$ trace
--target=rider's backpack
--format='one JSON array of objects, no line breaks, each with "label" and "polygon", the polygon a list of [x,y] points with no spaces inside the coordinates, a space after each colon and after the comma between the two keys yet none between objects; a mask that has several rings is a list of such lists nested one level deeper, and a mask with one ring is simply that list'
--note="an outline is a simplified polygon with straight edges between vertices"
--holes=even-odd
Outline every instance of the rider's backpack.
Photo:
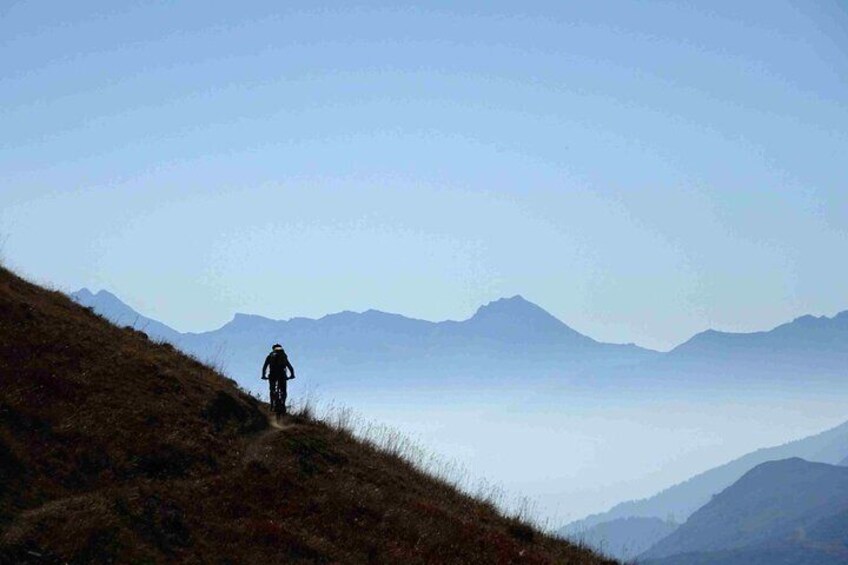
[{"label": "rider's backpack", "polygon": [[287,356],[284,350],[280,349],[271,352],[270,357],[270,373],[275,376],[284,376],[288,365],[289,364]]}]

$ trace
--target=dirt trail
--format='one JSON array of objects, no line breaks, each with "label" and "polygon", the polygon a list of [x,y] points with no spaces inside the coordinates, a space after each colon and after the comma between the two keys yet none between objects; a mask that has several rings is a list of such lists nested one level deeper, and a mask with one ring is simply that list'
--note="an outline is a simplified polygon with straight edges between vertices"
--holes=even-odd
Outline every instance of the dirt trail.
[{"label": "dirt trail", "polygon": [[276,417],[272,416],[269,416],[268,421],[271,428],[275,430],[284,430],[294,428],[299,426],[297,424],[287,423],[281,423],[277,421]]},{"label": "dirt trail", "polygon": [[298,424],[283,422],[278,422],[276,416],[269,414],[268,417],[269,429],[259,435],[248,445],[244,455],[244,463],[257,462],[268,462],[272,448],[269,441],[277,434],[284,431],[300,427]]}]

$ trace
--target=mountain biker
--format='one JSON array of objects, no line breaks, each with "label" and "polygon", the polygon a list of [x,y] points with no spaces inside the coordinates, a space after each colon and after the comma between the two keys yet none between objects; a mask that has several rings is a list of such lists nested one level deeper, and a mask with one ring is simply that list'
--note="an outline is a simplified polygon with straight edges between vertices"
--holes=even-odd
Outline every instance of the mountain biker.
[{"label": "mountain biker", "polygon": [[[269,380],[270,394],[270,398],[273,408],[275,400],[278,398],[281,405],[277,408],[281,414],[285,414],[285,404],[287,396],[287,380],[295,379],[295,372],[282,346],[278,343],[272,346],[272,350],[266,358],[265,362],[262,369],[262,380]],[[287,377],[287,369],[290,373],[290,377]],[[268,376],[265,375],[267,370]]]}]

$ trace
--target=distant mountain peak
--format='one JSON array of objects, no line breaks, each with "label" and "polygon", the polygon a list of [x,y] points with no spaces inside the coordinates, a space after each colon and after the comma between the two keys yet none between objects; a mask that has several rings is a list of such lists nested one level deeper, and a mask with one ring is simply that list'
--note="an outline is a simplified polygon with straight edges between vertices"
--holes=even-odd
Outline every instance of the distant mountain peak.
[{"label": "distant mountain peak", "polygon": [[116,298],[118,297],[114,294],[104,289],[100,289],[96,294],[96,296],[109,297]]},{"label": "distant mountain peak", "polygon": [[819,319],[819,317],[811,315],[812,314],[807,314],[800,316],[796,317],[793,321],[796,322],[800,321],[815,320]]},{"label": "distant mountain peak", "polygon": [[179,338],[179,332],[156,320],[144,316],[110,292],[102,289],[95,293],[87,288],[83,288],[69,295],[74,301],[84,306],[92,308],[96,312],[118,325],[127,325],[141,329],[155,338],[173,341]]},{"label": "distant mountain peak", "polygon": [[130,308],[114,294],[104,289],[99,290],[95,293],[85,286],[78,291],[70,293],[70,296],[76,300],[77,302],[91,300],[95,300],[99,302],[108,301],[113,304],[119,304],[128,308]]},{"label": "distant mountain peak", "polygon": [[796,318],[791,322],[777,327],[792,326],[808,327],[815,326],[837,326],[848,320],[848,311],[842,311],[830,317],[826,315],[816,316],[807,314]]},{"label": "distant mountain peak", "polygon": [[84,287],[74,292],[70,293],[70,295],[74,300],[78,302],[95,301],[99,303],[106,301],[113,304],[119,304],[123,306],[126,306],[124,302],[119,299],[114,294],[102,289],[96,292],[92,292],[89,288]]},{"label": "distant mountain peak", "polygon": [[233,321],[274,321],[269,318],[259,315],[246,313],[236,312],[233,317]]},{"label": "distant mountain peak", "polygon": [[73,297],[79,299],[89,298],[95,295],[87,288],[83,287],[77,291],[70,294]]},{"label": "distant mountain peak", "polygon": [[130,307],[114,294],[104,289],[102,289],[93,296],[97,299],[102,301],[105,300],[118,304]]},{"label": "distant mountain peak", "polygon": [[476,312],[466,323],[487,328],[487,330],[514,337],[535,334],[546,334],[553,338],[562,338],[564,333],[573,338],[593,342],[594,340],[575,331],[560,320],[539,306],[527,300],[522,295],[514,295],[489,302],[479,308]]},{"label": "distant mountain peak", "polygon": [[258,327],[278,323],[275,320],[258,315],[238,312],[234,314],[233,319],[224,326],[241,330],[249,330]]},{"label": "distant mountain peak", "polygon": [[479,307],[474,317],[494,315],[507,315],[512,316],[516,315],[523,316],[530,314],[537,315],[541,314],[545,316],[553,318],[553,316],[537,305],[527,300],[520,295],[516,295],[497,299]]},{"label": "distant mountain peak", "polygon": [[845,333],[848,328],[848,311],[843,311],[831,317],[806,314],[767,330],[744,332],[723,331],[708,329],[696,334],[688,340],[671,350],[672,356],[695,354],[720,356],[726,354],[729,348],[754,350],[752,348],[769,346],[783,350],[801,345],[807,347],[813,336],[829,335],[827,339],[816,338],[821,346],[835,343],[845,338]]}]

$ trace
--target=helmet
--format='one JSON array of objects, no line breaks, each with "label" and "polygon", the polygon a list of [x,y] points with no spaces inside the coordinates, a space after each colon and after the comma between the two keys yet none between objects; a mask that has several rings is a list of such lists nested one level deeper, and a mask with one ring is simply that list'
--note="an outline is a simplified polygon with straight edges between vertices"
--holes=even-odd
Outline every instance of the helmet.
[{"label": "helmet", "polygon": [[283,349],[281,344],[277,343],[272,346],[273,351],[274,350]]}]

